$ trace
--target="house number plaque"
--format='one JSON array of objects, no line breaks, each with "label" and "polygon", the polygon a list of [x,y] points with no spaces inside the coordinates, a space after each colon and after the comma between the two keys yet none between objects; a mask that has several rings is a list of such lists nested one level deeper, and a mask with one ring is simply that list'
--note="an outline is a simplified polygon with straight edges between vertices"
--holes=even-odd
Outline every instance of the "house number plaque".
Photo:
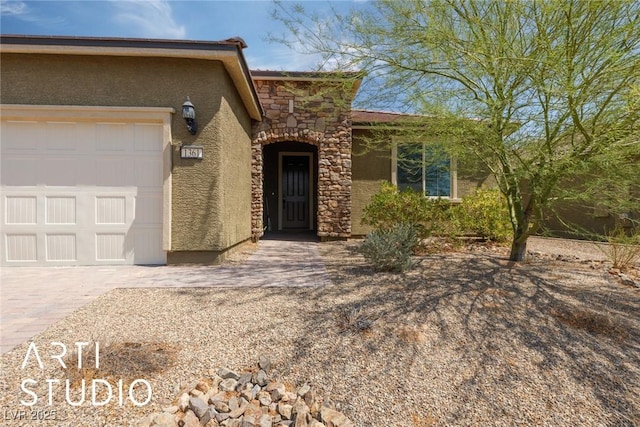
[{"label": "house number plaque", "polygon": [[203,159],[203,151],[204,151],[202,146],[181,146],[180,157],[183,159]]}]

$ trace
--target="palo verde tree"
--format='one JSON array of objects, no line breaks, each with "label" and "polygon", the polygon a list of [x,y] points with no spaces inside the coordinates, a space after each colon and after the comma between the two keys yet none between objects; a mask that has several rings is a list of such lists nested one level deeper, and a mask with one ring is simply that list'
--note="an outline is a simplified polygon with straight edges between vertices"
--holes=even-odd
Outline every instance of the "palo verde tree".
[{"label": "palo verde tree", "polygon": [[628,161],[640,159],[638,89],[640,85],[640,4],[631,0],[592,1],[584,0],[537,1],[533,0],[380,0],[358,4],[345,14],[334,12],[332,16],[313,16],[306,14],[303,6],[278,2],[274,15],[286,24],[291,33],[280,41],[291,42],[307,53],[320,54],[324,68],[365,71],[369,79],[363,86],[360,104],[377,108],[390,108],[431,118],[418,128],[431,135],[447,135],[448,151],[457,156],[472,156],[491,172],[507,201],[514,235],[510,257],[514,261],[524,261],[527,238],[538,229],[550,203],[575,176],[583,176],[593,166],[606,170],[638,170]]}]

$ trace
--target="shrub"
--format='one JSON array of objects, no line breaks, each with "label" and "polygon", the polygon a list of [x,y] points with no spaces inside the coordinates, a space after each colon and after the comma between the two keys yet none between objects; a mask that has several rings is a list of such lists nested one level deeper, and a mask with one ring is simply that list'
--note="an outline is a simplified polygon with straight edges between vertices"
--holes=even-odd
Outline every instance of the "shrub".
[{"label": "shrub", "polygon": [[450,202],[446,199],[431,199],[424,197],[421,193],[408,189],[400,191],[392,184],[384,182],[380,191],[373,196],[370,204],[365,207],[362,221],[363,225],[370,225],[376,230],[388,230],[398,224],[405,224],[413,226],[419,238],[423,238],[433,235],[456,235],[458,230],[456,224],[451,215]]},{"label": "shrub", "polygon": [[377,230],[368,234],[360,246],[359,250],[368,262],[372,264],[375,270],[380,271],[387,271],[402,272],[411,267],[411,257],[414,247],[418,244],[417,234],[414,226],[407,224],[398,224],[393,227]]},{"label": "shrub", "polygon": [[640,262],[640,230],[634,230],[628,234],[623,227],[618,226],[606,234],[607,244],[598,246],[612,263],[613,267],[622,271],[626,270],[633,266],[636,262]]},{"label": "shrub", "polygon": [[460,224],[460,228],[466,233],[476,235],[486,239],[498,242],[504,242],[510,240],[513,235],[507,204],[505,198],[498,190],[492,189],[480,189],[470,195],[465,197],[460,205],[456,207],[456,216]]}]

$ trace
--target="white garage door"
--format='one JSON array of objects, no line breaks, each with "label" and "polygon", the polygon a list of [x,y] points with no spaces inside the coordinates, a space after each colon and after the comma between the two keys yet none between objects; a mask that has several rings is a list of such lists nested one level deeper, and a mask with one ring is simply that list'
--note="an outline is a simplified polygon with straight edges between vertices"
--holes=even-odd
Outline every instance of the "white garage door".
[{"label": "white garage door", "polygon": [[71,120],[76,114],[69,112],[67,116],[48,119],[3,118],[1,126],[1,165],[2,265],[89,265],[112,264],[164,264],[167,258],[163,248],[163,168],[164,124],[160,122],[135,122],[119,121],[110,116],[107,120]]}]

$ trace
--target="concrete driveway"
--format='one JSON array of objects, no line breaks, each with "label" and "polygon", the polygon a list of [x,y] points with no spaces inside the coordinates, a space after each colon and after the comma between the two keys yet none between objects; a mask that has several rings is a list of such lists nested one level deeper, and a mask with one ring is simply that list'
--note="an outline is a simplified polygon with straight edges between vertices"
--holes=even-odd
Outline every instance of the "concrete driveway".
[{"label": "concrete driveway", "polygon": [[101,295],[115,288],[129,288],[228,287],[320,286],[330,283],[323,263],[319,255],[317,242],[301,241],[261,240],[257,249],[244,263],[237,265],[207,266],[159,266],[155,267],[135,266],[53,267],[3,267],[0,273],[0,353],[4,353],[29,339]]}]

